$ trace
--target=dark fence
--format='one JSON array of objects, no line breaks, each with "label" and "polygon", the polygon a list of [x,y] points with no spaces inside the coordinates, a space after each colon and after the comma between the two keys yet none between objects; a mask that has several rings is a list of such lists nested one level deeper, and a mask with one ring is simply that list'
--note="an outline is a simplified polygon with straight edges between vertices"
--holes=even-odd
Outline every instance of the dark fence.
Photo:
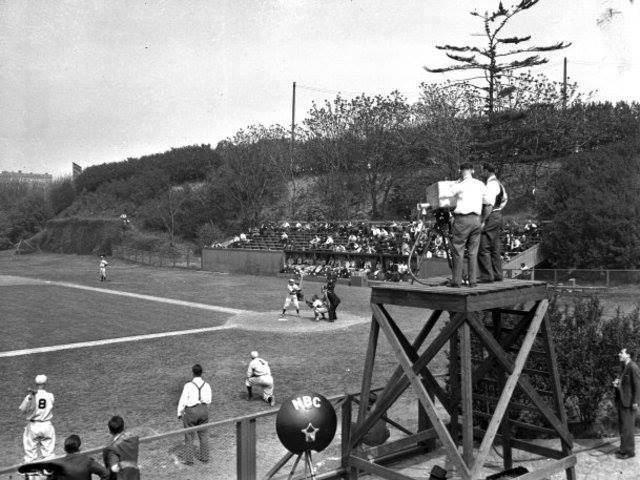
[{"label": "dark fence", "polygon": [[202,258],[191,253],[171,252],[156,252],[140,250],[126,247],[119,246],[113,248],[112,252],[114,257],[125,259],[134,262],[153,266],[179,268],[200,269],[202,264]]},{"label": "dark fence", "polygon": [[619,286],[640,284],[640,270],[615,270],[593,269],[539,269],[535,268],[526,270],[516,269],[505,269],[505,276],[509,278],[514,278],[531,279],[549,282],[550,284],[569,288],[574,287],[596,287],[607,288]]},{"label": "dark fence", "polygon": [[278,273],[281,269],[284,263],[284,255],[282,251],[255,250],[239,249],[224,249],[204,248],[202,252],[202,269],[210,271],[230,273],[262,275],[273,275]]}]

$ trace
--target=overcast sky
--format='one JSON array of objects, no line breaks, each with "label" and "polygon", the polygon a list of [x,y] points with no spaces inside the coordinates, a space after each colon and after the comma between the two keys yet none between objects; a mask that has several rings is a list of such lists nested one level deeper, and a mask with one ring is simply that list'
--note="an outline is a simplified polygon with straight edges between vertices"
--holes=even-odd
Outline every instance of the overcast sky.
[{"label": "overcast sky", "polygon": [[[217,142],[252,123],[290,123],[291,82],[298,81],[297,117],[302,118],[313,100],[322,101],[340,91],[349,96],[363,91],[372,94],[401,90],[411,102],[417,100],[420,81],[441,81],[447,77],[427,73],[421,67],[447,64],[442,53],[434,49],[434,44],[480,42],[480,23],[467,13],[475,7],[483,10],[498,3],[494,0],[171,0],[37,1],[23,0],[0,0],[0,169],[69,174],[72,161],[85,166],[153,153],[184,145]],[[569,76],[585,90],[598,90],[597,99],[640,100],[640,0],[542,0],[537,7],[515,19],[508,34],[530,33],[538,45],[562,40],[574,43],[567,51],[550,54],[551,63],[537,69],[560,81],[564,54],[569,58]],[[597,22],[611,8],[607,21]]]}]

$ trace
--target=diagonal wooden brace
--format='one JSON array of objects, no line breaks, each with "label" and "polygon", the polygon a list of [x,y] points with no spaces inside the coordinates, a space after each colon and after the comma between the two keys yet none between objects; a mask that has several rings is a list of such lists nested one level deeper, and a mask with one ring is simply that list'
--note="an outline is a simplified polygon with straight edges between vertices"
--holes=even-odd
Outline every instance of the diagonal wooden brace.
[{"label": "diagonal wooden brace", "polygon": [[472,470],[472,477],[477,476],[484,464],[504,416],[516,386],[539,330],[548,307],[548,300],[544,299],[538,303],[534,316],[514,363],[513,369],[506,381],[485,434],[475,458]]},{"label": "diagonal wooden brace", "polygon": [[[380,417],[402,394],[410,385],[401,367],[398,367],[381,393],[378,398],[369,414],[362,423],[356,426],[351,438],[351,447],[355,446],[371,428]],[[434,340],[414,364],[415,371],[419,372],[431,361],[449,339],[457,330],[464,320],[464,315],[455,315],[445,326]],[[429,321],[430,324],[436,312]],[[442,312],[437,311],[438,315]],[[424,336],[423,342],[427,335]]]},{"label": "diagonal wooden brace", "polygon": [[[412,363],[405,351],[400,340],[397,337],[392,326],[388,321],[384,313],[377,304],[372,304],[373,313],[375,318],[390,344],[399,363],[418,398],[446,451],[464,478],[468,479],[472,477],[469,468],[460,455],[456,445],[449,433],[445,424],[438,414],[434,404],[424,386],[416,373],[422,370],[423,366],[419,367],[416,363]],[[457,323],[453,321],[450,323]]]},{"label": "diagonal wooden brace", "polygon": [[[523,390],[558,434],[562,440],[568,443],[572,442],[570,433],[562,422],[544,401],[532,385],[526,375],[520,375],[517,382]],[[514,364],[494,337],[486,328],[481,321],[473,315],[469,315],[467,320],[473,329],[488,349],[494,356],[505,371],[510,375],[514,370]]]}]

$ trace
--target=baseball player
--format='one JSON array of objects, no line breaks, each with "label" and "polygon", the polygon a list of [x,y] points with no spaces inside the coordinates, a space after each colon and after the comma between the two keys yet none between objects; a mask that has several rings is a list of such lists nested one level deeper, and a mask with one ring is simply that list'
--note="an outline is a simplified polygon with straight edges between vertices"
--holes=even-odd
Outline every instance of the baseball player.
[{"label": "baseball player", "polygon": [[29,389],[27,395],[19,407],[20,411],[25,414],[28,422],[25,428],[23,436],[23,444],[25,453],[24,460],[26,463],[35,461],[39,459],[46,459],[52,457],[54,453],[55,443],[55,431],[51,421],[54,402],[54,395],[44,389],[48,378],[44,374],[35,376],[36,390]]},{"label": "baseball player", "polygon": [[294,279],[289,279],[287,288],[288,290],[283,309],[282,313],[282,317],[286,316],[286,311],[292,302],[296,310],[298,317],[300,316],[299,307],[298,294],[301,290],[298,284],[296,284]]},{"label": "baseball player", "polygon": [[[204,424],[208,422],[208,408],[212,399],[212,393],[210,385],[202,379],[202,374],[203,370],[200,364],[195,364],[192,368],[193,379],[185,384],[178,404],[177,411],[178,419],[181,419],[185,428]],[[203,429],[197,431],[199,439],[200,451],[200,460],[204,463],[209,462],[208,430]],[[192,463],[191,458],[194,452],[193,442],[196,432],[189,432],[185,434],[185,444],[189,454],[188,463]]]},{"label": "baseball player", "polygon": [[275,402],[273,394],[274,390],[274,383],[270,368],[267,362],[260,358],[257,351],[250,352],[251,360],[247,368],[245,384],[247,388],[249,401],[252,397],[252,386],[260,386],[263,390],[263,400],[273,406],[275,406]]},{"label": "baseball player", "polygon": [[328,311],[328,307],[326,303],[320,298],[316,295],[313,295],[311,301],[307,301],[308,306],[313,310],[314,314],[314,321],[319,321],[326,318],[325,315]]},{"label": "baseball player", "polygon": [[99,264],[100,280],[102,282],[106,281],[107,275],[106,267],[109,265],[107,261],[106,260],[104,255],[101,255],[101,260]]}]

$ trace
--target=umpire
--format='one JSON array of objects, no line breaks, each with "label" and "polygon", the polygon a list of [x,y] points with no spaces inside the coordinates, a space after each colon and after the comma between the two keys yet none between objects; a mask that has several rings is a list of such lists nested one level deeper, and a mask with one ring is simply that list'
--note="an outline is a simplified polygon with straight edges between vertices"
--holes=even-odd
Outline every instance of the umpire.
[{"label": "umpire", "polygon": [[325,287],[326,291],[325,294],[328,301],[328,309],[329,321],[333,322],[337,319],[336,310],[341,301],[335,292],[335,287],[337,282],[338,276],[336,270],[332,270],[327,273],[327,282]]},{"label": "umpire", "polygon": [[452,279],[449,285],[453,287],[460,287],[462,283],[463,260],[466,248],[468,252],[468,274],[470,287],[475,287],[477,280],[477,258],[481,232],[483,228],[485,220],[493,208],[492,201],[488,198],[486,187],[483,182],[472,177],[474,172],[472,163],[464,163],[460,165],[461,179],[454,185],[453,192],[456,197],[456,206],[453,213],[452,241],[451,250],[453,265]]},{"label": "umpire", "polygon": [[496,281],[502,281],[501,234],[503,223],[502,210],[506,206],[508,199],[507,193],[503,185],[497,178],[495,172],[495,168],[489,164],[483,164],[483,171],[487,176],[486,187],[488,199],[492,202],[492,210],[486,220],[484,228],[481,233],[480,243],[478,255],[478,263],[480,274],[480,282],[485,283],[490,283]]},{"label": "umpire", "polygon": [[[212,393],[210,385],[202,379],[202,374],[203,370],[200,364],[195,364],[192,368],[193,379],[185,384],[179,402],[177,411],[178,419],[182,419],[184,427],[187,428],[208,423],[208,407],[212,399]],[[205,428],[196,431],[199,437],[200,453],[199,459],[204,463],[209,462],[208,432]],[[185,463],[191,464],[194,453],[194,447],[193,443],[196,432],[192,431],[185,433],[185,445],[187,449]]]}]

